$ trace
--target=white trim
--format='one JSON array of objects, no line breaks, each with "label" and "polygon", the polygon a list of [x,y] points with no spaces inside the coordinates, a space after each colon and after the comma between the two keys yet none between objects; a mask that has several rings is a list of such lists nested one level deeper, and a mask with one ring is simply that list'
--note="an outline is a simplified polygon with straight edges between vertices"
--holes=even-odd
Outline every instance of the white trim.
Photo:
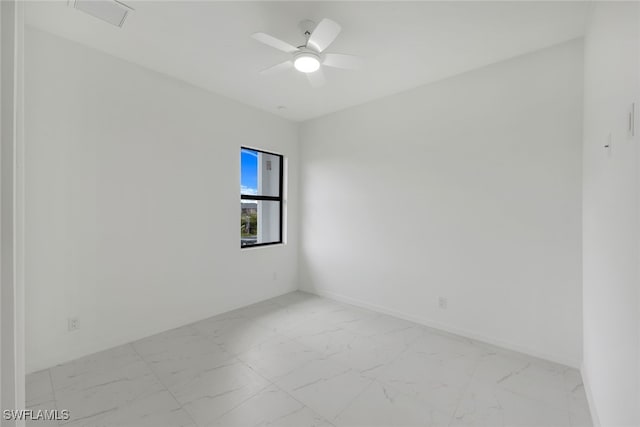
[{"label": "white trim", "polygon": [[584,363],[580,366],[580,371],[587,400],[592,421],[594,427],[600,427],[601,425],[597,412],[594,398],[592,392],[589,376],[588,376],[585,368]]},{"label": "white trim", "polygon": [[[24,296],[23,271],[24,261],[21,251],[23,247],[23,221],[16,216],[24,214],[23,206],[19,206],[23,201],[22,159],[23,151],[23,43],[24,9],[21,1],[9,0],[0,3],[0,19],[3,24],[0,39],[2,49],[0,73],[2,94],[1,129],[0,185],[1,189],[0,230],[1,243],[0,252],[0,270],[2,326],[0,337],[1,356],[0,399],[3,409],[24,409],[25,402],[24,347]],[[25,420],[6,420],[2,418],[2,426],[24,426]]]},{"label": "white trim", "polygon": [[[2,330],[2,322],[0,318],[0,408],[4,408],[6,405],[6,398],[4,395],[5,384],[7,375],[4,369],[4,352],[5,354],[4,333]],[[3,93],[3,84],[2,82],[3,70],[2,49],[3,37],[2,27],[3,11],[2,5],[0,2],[0,144],[3,140],[2,133],[4,118],[2,109]],[[1,295],[4,291],[4,282],[0,281],[0,316],[4,310],[4,300]],[[0,189],[2,184],[1,175],[2,169],[0,167]],[[0,249],[0,264],[1,262],[2,251]],[[2,217],[2,212],[0,209],[0,221]],[[1,424],[5,424],[2,420]]]},{"label": "white trim", "polygon": [[544,353],[527,347],[496,339],[479,334],[474,332],[453,327],[433,320],[410,315],[380,306],[342,295],[329,291],[318,289],[300,289],[303,291],[318,295],[363,308],[375,311],[402,319],[446,332],[454,335],[504,348],[531,356],[578,369],[580,368],[581,362],[572,359]]},{"label": "white trim", "polygon": [[[23,409],[26,404],[26,352],[25,309],[25,213],[25,174],[24,113],[24,24],[25,10],[23,1],[16,1],[16,18],[15,89],[15,127],[14,180],[14,252],[15,308],[15,327],[16,387],[17,409]],[[26,420],[19,420],[16,426],[21,427],[26,424]]]}]

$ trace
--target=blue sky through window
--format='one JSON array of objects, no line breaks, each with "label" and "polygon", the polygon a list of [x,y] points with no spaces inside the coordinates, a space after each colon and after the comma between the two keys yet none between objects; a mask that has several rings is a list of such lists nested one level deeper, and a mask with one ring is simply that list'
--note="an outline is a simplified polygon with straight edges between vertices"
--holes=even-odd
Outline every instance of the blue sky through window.
[{"label": "blue sky through window", "polygon": [[257,184],[258,154],[256,151],[242,148],[241,151],[241,194],[250,194],[254,195],[257,194]]}]

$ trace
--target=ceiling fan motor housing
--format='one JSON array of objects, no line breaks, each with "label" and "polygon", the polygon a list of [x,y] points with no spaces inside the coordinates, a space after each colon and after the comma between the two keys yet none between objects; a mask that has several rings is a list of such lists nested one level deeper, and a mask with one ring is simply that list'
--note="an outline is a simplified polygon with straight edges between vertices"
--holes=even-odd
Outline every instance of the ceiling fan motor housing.
[{"label": "ceiling fan motor housing", "polygon": [[312,34],[314,29],[316,28],[316,24],[314,21],[308,20],[304,20],[299,23],[299,27],[305,37],[305,39],[308,39],[311,34]]}]

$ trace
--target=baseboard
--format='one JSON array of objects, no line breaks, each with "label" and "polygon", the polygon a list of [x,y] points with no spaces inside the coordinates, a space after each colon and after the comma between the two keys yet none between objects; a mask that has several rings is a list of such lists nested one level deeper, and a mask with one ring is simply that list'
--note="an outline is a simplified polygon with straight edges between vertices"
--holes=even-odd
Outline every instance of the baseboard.
[{"label": "baseboard", "polygon": [[405,320],[419,324],[451,334],[513,351],[574,368],[580,369],[581,361],[545,353],[523,346],[485,336],[475,332],[457,328],[430,319],[422,318],[410,315],[380,306],[329,291],[318,289],[300,289],[303,291],[332,299],[359,307],[389,315]]},{"label": "baseboard", "polygon": [[600,427],[601,425],[597,412],[596,407],[591,388],[589,376],[586,371],[583,363],[580,368],[580,372],[581,374],[589,408],[590,413],[594,427]]}]

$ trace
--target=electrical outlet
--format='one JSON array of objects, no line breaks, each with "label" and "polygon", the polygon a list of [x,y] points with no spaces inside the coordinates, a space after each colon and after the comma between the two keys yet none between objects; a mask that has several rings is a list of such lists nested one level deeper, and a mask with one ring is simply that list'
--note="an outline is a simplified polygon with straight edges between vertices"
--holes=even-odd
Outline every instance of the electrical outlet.
[{"label": "electrical outlet", "polygon": [[612,135],[611,133],[608,133],[607,137],[605,138],[605,142],[604,147],[610,154],[613,146]]},{"label": "electrical outlet", "polygon": [[277,272],[273,272],[272,277],[272,278],[274,281],[277,280]]},{"label": "electrical outlet", "polygon": [[79,319],[76,317],[72,318],[68,318],[68,331],[70,332],[79,329]]},{"label": "electrical outlet", "polygon": [[441,309],[447,309],[448,303],[448,302],[447,298],[443,297],[439,297],[438,300],[438,307]]}]

